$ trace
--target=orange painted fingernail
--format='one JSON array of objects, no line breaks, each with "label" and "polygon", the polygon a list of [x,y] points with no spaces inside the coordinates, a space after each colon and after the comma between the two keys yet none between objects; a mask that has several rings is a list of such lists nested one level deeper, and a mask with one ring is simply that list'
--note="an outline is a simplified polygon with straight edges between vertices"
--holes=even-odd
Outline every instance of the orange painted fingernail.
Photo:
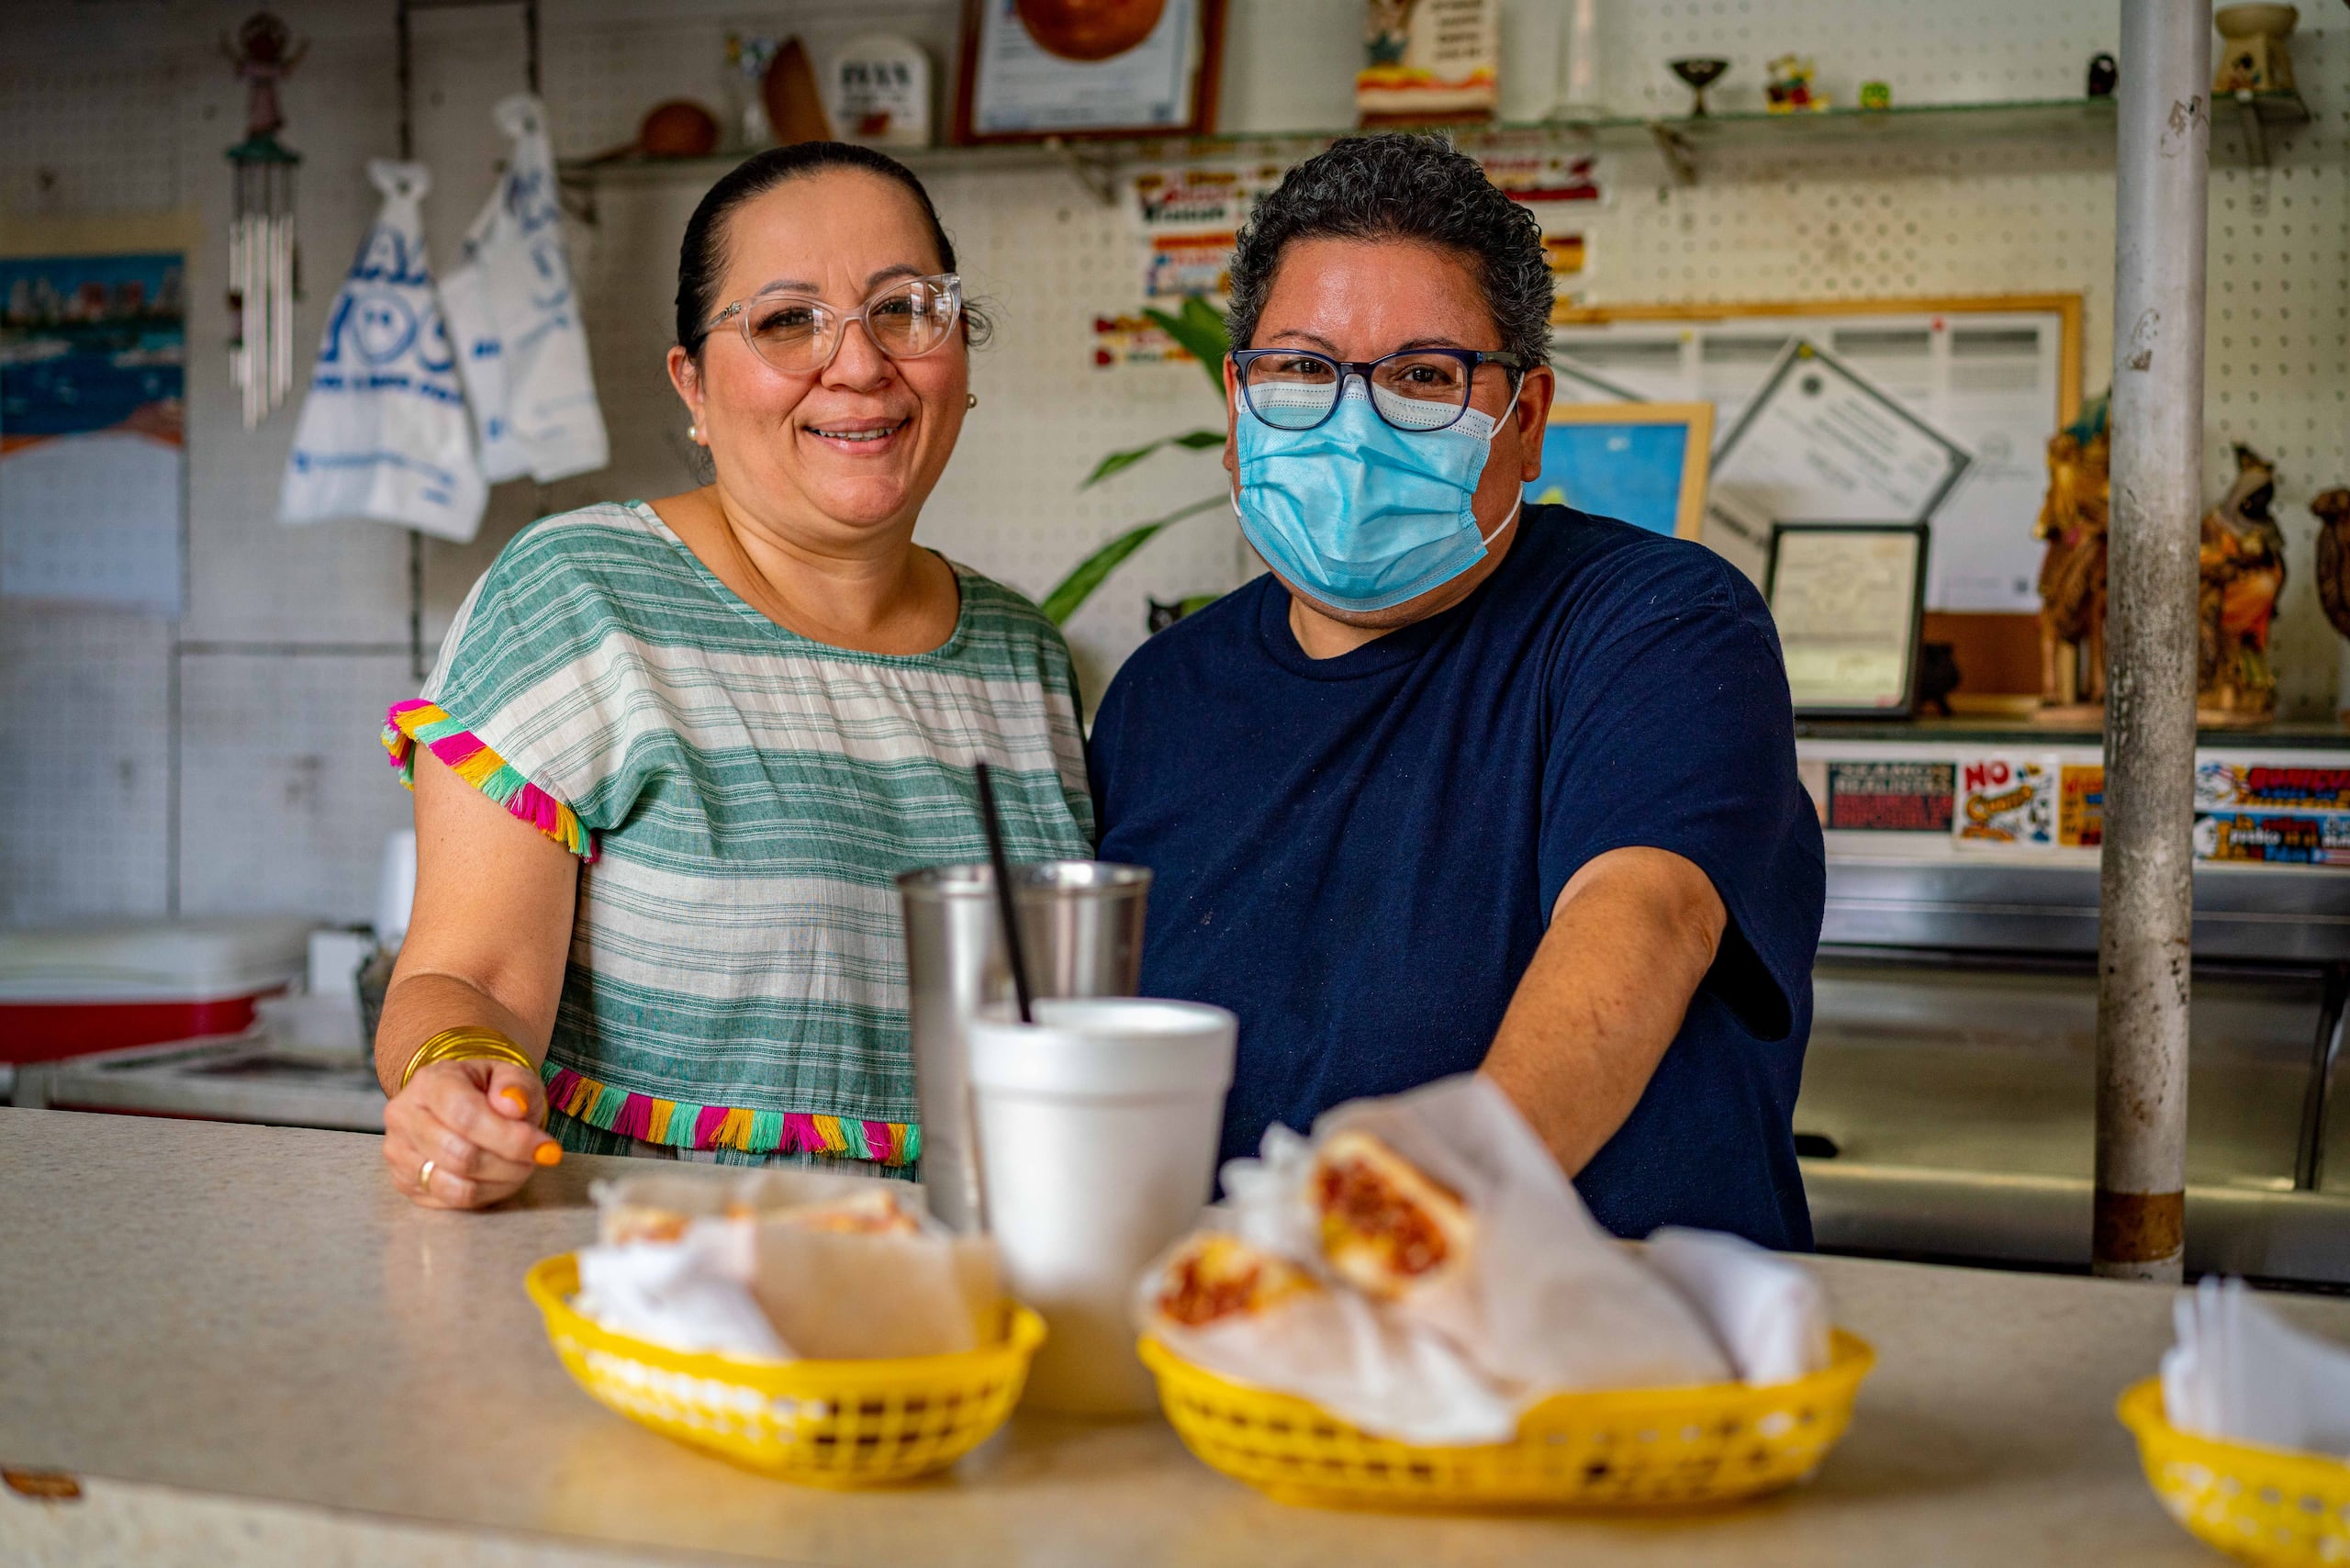
[{"label": "orange painted fingernail", "polygon": [[562,1159],[563,1151],[559,1143],[550,1140],[541,1144],[534,1149],[532,1157],[535,1163],[543,1167],[550,1167],[559,1164]]},{"label": "orange painted fingernail", "polygon": [[518,1114],[527,1115],[529,1112],[529,1104],[526,1096],[518,1089],[509,1087],[500,1091],[499,1097],[511,1106]]}]

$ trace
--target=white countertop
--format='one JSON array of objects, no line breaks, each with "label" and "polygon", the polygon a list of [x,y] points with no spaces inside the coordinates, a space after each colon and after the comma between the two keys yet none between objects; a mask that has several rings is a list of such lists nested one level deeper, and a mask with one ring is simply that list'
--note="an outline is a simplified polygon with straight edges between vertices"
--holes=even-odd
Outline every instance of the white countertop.
[{"label": "white countertop", "polygon": [[[591,1238],[587,1182],[622,1162],[573,1158],[497,1213],[419,1213],[388,1185],[375,1138],[349,1134],[0,1109],[0,1466],[73,1477],[80,1499],[37,1501],[0,1487],[0,1561],[189,1562],[654,1562],[723,1554],[809,1564],[1189,1565],[1653,1563],[2214,1563],[2155,1504],[2110,1406],[2123,1385],[2151,1372],[2168,1335],[2170,1292],[2105,1282],[1829,1259],[1818,1261],[1841,1323],[1874,1342],[1880,1355],[1849,1435],[1811,1485],[1727,1513],[1631,1519],[1413,1518],[1301,1510],[1275,1505],[1197,1464],[1159,1421],[1094,1425],[1026,1416],[945,1479],[886,1492],[834,1494],[777,1484],[672,1443],[596,1406],[564,1376],[520,1283],[529,1262]],[[2288,1316],[2350,1339],[2350,1301],[2292,1296]]]}]

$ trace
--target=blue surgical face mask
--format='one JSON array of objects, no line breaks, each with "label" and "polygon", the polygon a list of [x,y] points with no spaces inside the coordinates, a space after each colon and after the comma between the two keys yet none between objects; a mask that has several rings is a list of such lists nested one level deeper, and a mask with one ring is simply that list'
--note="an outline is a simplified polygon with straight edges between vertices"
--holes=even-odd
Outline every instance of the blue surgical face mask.
[{"label": "blue surgical face mask", "polygon": [[1234,504],[1248,540],[1281,577],[1315,599],[1340,610],[1364,612],[1401,604],[1453,579],[1484,558],[1486,543],[1516,516],[1518,505],[1489,533],[1481,533],[1471,506],[1494,434],[1516,405],[1516,392],[1500,420],[1472,409],[1446,430],[1407,434],[1381,419],[1362,381],[1349,378],[1337,408],[1323,424],[1304,431],[1276,429],[1243,409],[1237,429],[1240,489]]}]

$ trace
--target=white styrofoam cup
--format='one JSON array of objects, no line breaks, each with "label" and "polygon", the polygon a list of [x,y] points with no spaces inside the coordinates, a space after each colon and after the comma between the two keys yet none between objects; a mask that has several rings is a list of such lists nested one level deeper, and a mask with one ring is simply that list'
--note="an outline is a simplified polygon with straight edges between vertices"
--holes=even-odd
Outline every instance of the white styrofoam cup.
[{"label": "white styrofoam cup", "polygon": [[1127,998],[1037,1001],[1035,1025],[1020,1025],[1000,1008],[971,1021],[970,1071],[983,1202],[988,1226],[999,1243],[1009,1290],[1045,1316],[1051,1335],[1031,1371],[1026,1399],[1040,1408],[1094,1415],[1140,1414],[1157,1408],[1154,1384],[1136,1355],[1127,1302],[1136,1278],[1155,1256],[1193,1226],[1212,1193],[1225,1098],[1234,1070],[1237,1019],[1225,1009],[1191,1002]]}]

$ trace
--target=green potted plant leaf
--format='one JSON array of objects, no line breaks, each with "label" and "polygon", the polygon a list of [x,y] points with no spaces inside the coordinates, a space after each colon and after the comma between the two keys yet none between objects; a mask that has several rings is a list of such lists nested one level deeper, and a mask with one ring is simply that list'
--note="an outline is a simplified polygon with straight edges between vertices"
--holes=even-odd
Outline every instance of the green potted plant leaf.
[{"label": "green potted plant leaf", "polygon": [[[1113,571],[1165,528],[1186,518],[1226,505],[1228,492],[1222,487],[1214,494],[1125,531],[1081,560],[1043,599],[1039,608],[1057,625],[1063,625]],[[1204,369],[1219,406],[1225,400],[1222,366],[1229,347],[1223,317],[1198,296],[1187,297],[1177,313],[1148,308],[1144,313]],[[1226,436],[1221,428],[1202,428],[1155,440],[1141,446],[1108,454],[1078,487],[1087,489],[1127,470],[1167,447],[1201,452],[1222,447]],[[1214,596],[1189,596],[1181,601],[1184,612]]]}]

